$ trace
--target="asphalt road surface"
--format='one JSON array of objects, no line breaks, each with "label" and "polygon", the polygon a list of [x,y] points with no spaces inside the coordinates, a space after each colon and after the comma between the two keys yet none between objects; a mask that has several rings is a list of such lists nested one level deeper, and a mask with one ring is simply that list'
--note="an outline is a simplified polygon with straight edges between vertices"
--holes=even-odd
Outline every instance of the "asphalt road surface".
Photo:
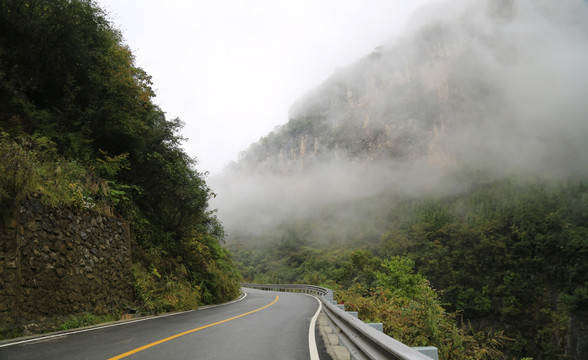
[{"label": "asphalt road surface", "polygon": [[62,334],[52,337],[42,337],[26,342],[14,342],[10,344],[0,344],[0,360],[37,359],[47,360],[88,359],[114,360],[119,359],[207,359],[257,359],[311,359],[311,351],[309,345],[309,326],[320,305],[316,298],[301,294],[263,291],[252,289],[244,289],[247,295],[244,299],[230,304],[172,315],[150,318],[87,331]]}]

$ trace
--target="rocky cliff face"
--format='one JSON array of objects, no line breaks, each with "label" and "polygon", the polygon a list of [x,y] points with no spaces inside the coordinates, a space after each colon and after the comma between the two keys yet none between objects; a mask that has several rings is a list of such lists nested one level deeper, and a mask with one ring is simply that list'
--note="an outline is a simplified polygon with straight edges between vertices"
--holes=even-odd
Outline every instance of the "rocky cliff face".
[{"label": "rocky cliff face", "polygon": [[[456,163],[502,163],[506,158],[509,166],[518,167],[525,162],[531,167],[555,165],[570,154],[555,153],[562,129],[554,119],[561,119],[562,106],[571,110],[563,125],[571,129],[579,126],[585,131],[578,109],[583,101],[576,91],[579,83],[571,79],[581,70],[569,54],[585,56],[586,36],[580,33],[588,30],[581,17],[584,10],[581,3],[563,6],[547,2],[478,0],[448,2],[426,10],[404,38],[382,46],[358,62],[336,72],[322,84],[301,98],[292,106],[288,123],[262,139],[244,152],[239,162],[243,168],[254,169],[258,172],[293,173],[321,164],[343,159],[361,167],[380,160],[409,161],[420,159],[434,167],[446,167]],[[579,145],[583,140],[572,131],[563,135]],[[561,99],[557,89],[564,91],[569,97]]]},{"label": "rocky cliff face", "polygon": [[[290,110],[290,120],[286,125],[266,137],[246,151],[241,161],[255,165],[259,171],[289,172],[301,170],[323,160],[338,159],[348,159],[360,165],[381,159],[408,159],[425,155],[431,162],[442,165],[451,159],[440,146],[439,139],[449,126],[458,120],[451,116],[459,106],[466,113],[465,89],[455,75],[456,64],[461,54],[451,35],[452,29],[442,24],[434,24],[422,29],[407,40],[393,46],[383,46],[351,66],[337,71],[321,85],[297,101]],[[474,84],[478,92],[484,91],[484,84]],[[469,92],[470,97],[476,95]]]},{"label": "rocky cliff face", "polygon": [[101,314],[120,309],[132,304],[133,296],[131,265],[131,252],[128,225],[116,217],[110,217],[87,211],[80,212],[74,209],[45,207],[38,200],[33,199],[20,205],[0,229],[0,325],[0,334],[17,325],[49,316],[89,312]]},{"label": "rocky cliff face", "polygon": [[[585,3],[574,0],[557,3],[547,0],[456,0],[430,6],[419,13],[404,37],[383,45],[355,63],[337,71],[320,85],[299,99],[291,108],[288,122],[245,150],[235,164],[211,180],[218,195],[213,204],[230,233],[241,231],[259,218],[268,218],[267,224],[293,217],[293,211],[304,216],[323,206],[357,200],[392,192],[421,193],[425,190],[456,191],[471,184],[468,174],[474,173],[483,178],[515,177],[561,179],[588,176],[586,140],[588,136],[587,108],[585,98],[588,88],[585,64],[588,60],[588,25]],[[294,210],[276,211],[276,203]],[[439,179],[448,179],[443,185]]]}]

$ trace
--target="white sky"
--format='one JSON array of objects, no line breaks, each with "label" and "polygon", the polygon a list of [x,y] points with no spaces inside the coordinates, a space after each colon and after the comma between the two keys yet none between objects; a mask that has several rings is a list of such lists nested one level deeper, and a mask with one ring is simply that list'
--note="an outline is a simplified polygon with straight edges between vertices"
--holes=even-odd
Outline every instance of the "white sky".
[{"label": "white sky", "polygon": [[189,155],[198,159],[198,170],[216,173],[232,160],[236,160],[239,153],[280,125],[288,122],[288,110],[295,100],[330,76],[337,67],[344,67],[366,55],[383,42],[400,34],[415,9],[433,0],[157,0],[97,0],[98,4],[109,13],[115,27],[122,31],[124,38],[136,57],[136,65],[144,69],[152,78],[157,96],[154,100],[170,118],[178,117],[187,124],[181,134],[189,139],[184,146]]}]

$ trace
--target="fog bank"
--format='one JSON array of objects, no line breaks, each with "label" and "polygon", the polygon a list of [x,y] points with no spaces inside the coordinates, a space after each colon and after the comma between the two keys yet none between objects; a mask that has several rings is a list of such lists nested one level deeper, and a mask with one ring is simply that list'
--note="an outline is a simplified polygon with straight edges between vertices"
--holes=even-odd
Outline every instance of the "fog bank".
[{"label": "fog bank", "polygon": [[[411,196],[462,191],[468,187],[468,174],[489,180],[511,177],[551,181],[564,181],[588,176],[588,65],[588,6],[581,0],[550,1],[546,0],[455,0],[426,6],[415,14],[404,37],[383,45],[360,61],[336,72],[320,86],[311,90],[292,106],[289,123],[277,129],[244,152],[240,160],[209,181],[218,196],[212,203],[230,236],[261,234],[282,223],[327,213],[334,217],[332,227],[350,229],[359,224],[377,227],[384,222],[387,203],[383,199],[392,194]],[[355,212],[358,202],[363,212]],[[374,209],[364,205],[374,202]]]}]

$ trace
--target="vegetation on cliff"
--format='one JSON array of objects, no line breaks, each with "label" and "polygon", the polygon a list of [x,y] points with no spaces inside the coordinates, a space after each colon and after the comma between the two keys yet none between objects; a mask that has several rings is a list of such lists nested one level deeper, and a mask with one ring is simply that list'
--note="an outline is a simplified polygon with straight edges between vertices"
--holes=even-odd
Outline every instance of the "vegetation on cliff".
[{"label": "vegetation on cliff", "polygon": [[223,228],[207,204],[214,194],[204,179],[206,174],[196,171],[196,160],[189,157],[181,148],[182,138],[179,132],[183,123],[178,119],[167,119],[163,111],[152,102],[154,96],[149,75],[135,65],[132,53],[124,43],[120,33],[111,25],[106,14],[91,0],[14,1],[0,2],[0,185],[0,202],[4,211],[33,193],[46,204],[70,206],[120,215],[130,223],[135,245],[133,251],[135,262],[135,291],[140,305],[153,312],[193,307],[198,304],[225,301],[238,295],[240,277],[227,250],[222,247]]}]

